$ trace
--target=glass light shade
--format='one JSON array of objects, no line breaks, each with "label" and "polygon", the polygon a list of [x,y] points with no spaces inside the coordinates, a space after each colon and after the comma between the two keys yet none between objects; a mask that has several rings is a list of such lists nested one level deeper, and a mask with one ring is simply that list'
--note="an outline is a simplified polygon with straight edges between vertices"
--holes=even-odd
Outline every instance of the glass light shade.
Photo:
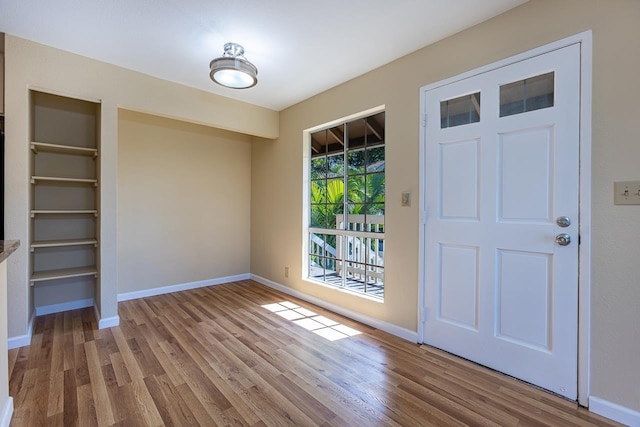
[{"label": "glass light shade", "polygon": [[210,64],[210,76],[213,81],[223,86],[237,89],[241,89],[253,87],[257,84],[257,68],[247,60],[237,57],[223,57],[212,60]]}]

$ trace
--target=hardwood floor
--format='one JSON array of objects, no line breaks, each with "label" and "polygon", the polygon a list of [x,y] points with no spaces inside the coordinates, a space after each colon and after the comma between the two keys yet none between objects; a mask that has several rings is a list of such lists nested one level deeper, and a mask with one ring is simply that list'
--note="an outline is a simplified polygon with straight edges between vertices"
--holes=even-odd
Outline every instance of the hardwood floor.
[{"label": "hardwood floor", "polygon": [[98,331],[92,308],[38,317],[30,346],[9,351],[10,389],[15,408],[11,426],[196,426],[286,426],[458,426],[462,425],[493,426],[538,425],[565,426],[602,426],[617,425],[558,397],[437,350],[419,346],[355,322],[250,281],[245,281],[119,303],[121,326]]}]

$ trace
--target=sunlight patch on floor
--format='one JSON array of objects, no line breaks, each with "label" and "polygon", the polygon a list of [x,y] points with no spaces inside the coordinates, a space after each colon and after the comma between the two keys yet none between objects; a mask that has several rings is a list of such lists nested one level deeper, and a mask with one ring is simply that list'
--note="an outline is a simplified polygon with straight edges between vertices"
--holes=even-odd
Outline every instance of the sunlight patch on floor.
[{"label": "sunlight patch on floor", "polygon": [[320,315],[310,310],[288,301],[281,301],[283,302],[262,305],[262,307],[316,334],[330,341],[334,341],[361,334],[361,332]]}]

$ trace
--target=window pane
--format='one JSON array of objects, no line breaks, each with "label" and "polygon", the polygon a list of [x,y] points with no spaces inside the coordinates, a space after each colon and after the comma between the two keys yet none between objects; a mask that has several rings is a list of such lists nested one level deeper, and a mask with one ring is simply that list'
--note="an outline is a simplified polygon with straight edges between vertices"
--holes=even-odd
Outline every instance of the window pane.
[{"label": "window pane", "polygon": [[[309,238],[310,236],[309,251],[310,255],[316,255],[321,256],[324,250],[324,241],[321,234],[310,233]],[[317,257],[313,259],[317,261]]]},{"label": "window pane", "polygon": [[318,132],[311,134],[311,156],[316,156],[320,155],[321,156],[325,154],[327,149],[327,145],[326,141],[327,137],[327,130],[323,130]]},{"label": "window pane", "polygon": [[381,147],[371,148],[367,150],[367,172],[377,172],[384,171],[385,167],[385,151],[384,146]]},{"label": "window pane", "polygon": [[344,149],[344,128],[343,124],[338,126],[334,127],[327,130],[327,153],[331,154],[334,153],[343,153]]},{"label": "window pane", "polygon": [[[351,203],[348,205],[349,221],[351,223],[358,220],[353,216],[356,215],[360,215],[365,213],[366,209],[365,210],[365,206],[363,203],[359,204],[355,204]],[[353,228],[348,228],[351,229]]]},{"label": "window pane", "polygon": [[335,259],[337,254],[336,249],[336,236],[334,235],[326,235],[324,236],[325,244],[325,256],[328,258],[333,258]]},{"label": "window pane", "polygon": [[384,133],[385,113],[383,112],[366,118],[366,125],[367,129],[366,136],[366,145],[369,146],[383,144],[385,136]]},{"label": "window pane", "polygon": [[336,258],[337,253],[336,248],[336,235],[319,234],[311,233],[310,236],[310,242],[309,249],[310,255],[316,256],[315,261],[317,263],[324,266],[328,262],[323,258]]},{"label": "window pane", "polygon": [[343,153],[339,153],[339,154],[328,156],[327,161],[327,176],[331,178],[336,177],[342,177],[344,174],[344,157]]},{"label": "window pane", "polygon": [[374,174],[368,174],[366,177],[366,203],[384,203],[385,199],[385,173],[376,173]]},{"label": "window pane", "polygon": [[[381,216],[383,221],[384,217],[384,211],[385,205],[382,203],[377,203],[375,204],[369,204],[367,205],[366,214],[369,216],[375,215],[376,216]],[[379,219],[375,219],[377,220],[371,220],[374,221],[382,221]]]},{"label": "window pane", "polygon": [[550,72],[545,74],[500,86],[500,117],[513,115],[545,108],[553,107],[554,103],[554,72]]},{"label": "window pane", "polygon": [[314,204],[325,203],[326,201],[327,190],[326,189],[326,181],[322,180],[315,180],[311,181],[310,190],[310,203]]},{"label": "window pane", "polygon": [[348,144],[348,149],[351,150],[357,148],[363,147],[365,145],[366,123],[366,119],[360,119],[347,123]]},{"label": "window pane", "polygon": [[525,107],[524,81],[512,83],[500,87],[500,117],[523,113],[525,111]]},{"label": "window pane", "polygon": [[379,239],[369,239],[371,249],[374,255],[369,263],[376,266],[383,266],[384,255],[384,251],[383,240]]},{"label": "window pane", "polygon": [[341,213],[337,213],[336,216],[336,229],[341,230],[342,230],[346,229],[345,218],[343,212]]},{"label": "window pane", "polygon": [[365,173],[365,153],[362,149],[357,151],[350,151],[348,155],[348,171],[349,175],[360,174]]},{"label": "window pane", "polygon": [[310,227],[317,228],[327,228],[327,216],[326,205],[317,205],[311,204],[310,221]]},{"label": "window pane", "polygon": [[342,203],[338,204],[332,204],[326,205],[327,213],[327,229],[341,229],[340,221],[342,220],[337,217],[343,217],[344,205],[345,204]]},{"label": "window pane", "polygon": [[332,179],[327,181],[326,188],[326,202],[332,204],[340,204],[344,203],[344,184],[343,179]]},{"label": "window pane", "polygon": [[533,111],[539,109],[548,108],[554,106],[554,73],[553,72],[527,79],[525,80],[526,102],[525,111]]},{"label": "window pane", "polygon": [[[366,231],[376,233],[384,233],[384,217],[382,214],[375,213],[371,214],[366,214]],[[372,205],[368,205],[366,210],[369,210]]]},{"label": "window pane", "polygon": [[480,121],[480,92],[463,96],[453,99],[441,102],[441,128],[446,128],[474,123]]},{"label": "window pane", "polygon": [[361,175],[362,176],[353,176],[348,178],[348,196],[347,201],[351,203],[363,203],[365,200],[365,194],[366,189],[365,184],[365,176]]},{"label": "window pane", "polygon": [[319,157],[311,159],[311,179],[325,178],[327,169],[327,162],[325,157]]}]

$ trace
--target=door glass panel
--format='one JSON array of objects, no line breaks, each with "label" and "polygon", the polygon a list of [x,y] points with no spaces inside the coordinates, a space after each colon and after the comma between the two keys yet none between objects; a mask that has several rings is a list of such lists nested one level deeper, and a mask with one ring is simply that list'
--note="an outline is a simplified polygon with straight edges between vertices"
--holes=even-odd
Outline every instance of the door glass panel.
[{"label": "door glass panel", "polygon": [[544,74],[500,86],[500,117],[508,116],[550,107],[554,107],[554,72]]},{"label": "door glass panel", "polygon": [[445,128],[464,125],[481,121],[480,120],[480,92],[440,102],[441,114],[441,128]]}]

